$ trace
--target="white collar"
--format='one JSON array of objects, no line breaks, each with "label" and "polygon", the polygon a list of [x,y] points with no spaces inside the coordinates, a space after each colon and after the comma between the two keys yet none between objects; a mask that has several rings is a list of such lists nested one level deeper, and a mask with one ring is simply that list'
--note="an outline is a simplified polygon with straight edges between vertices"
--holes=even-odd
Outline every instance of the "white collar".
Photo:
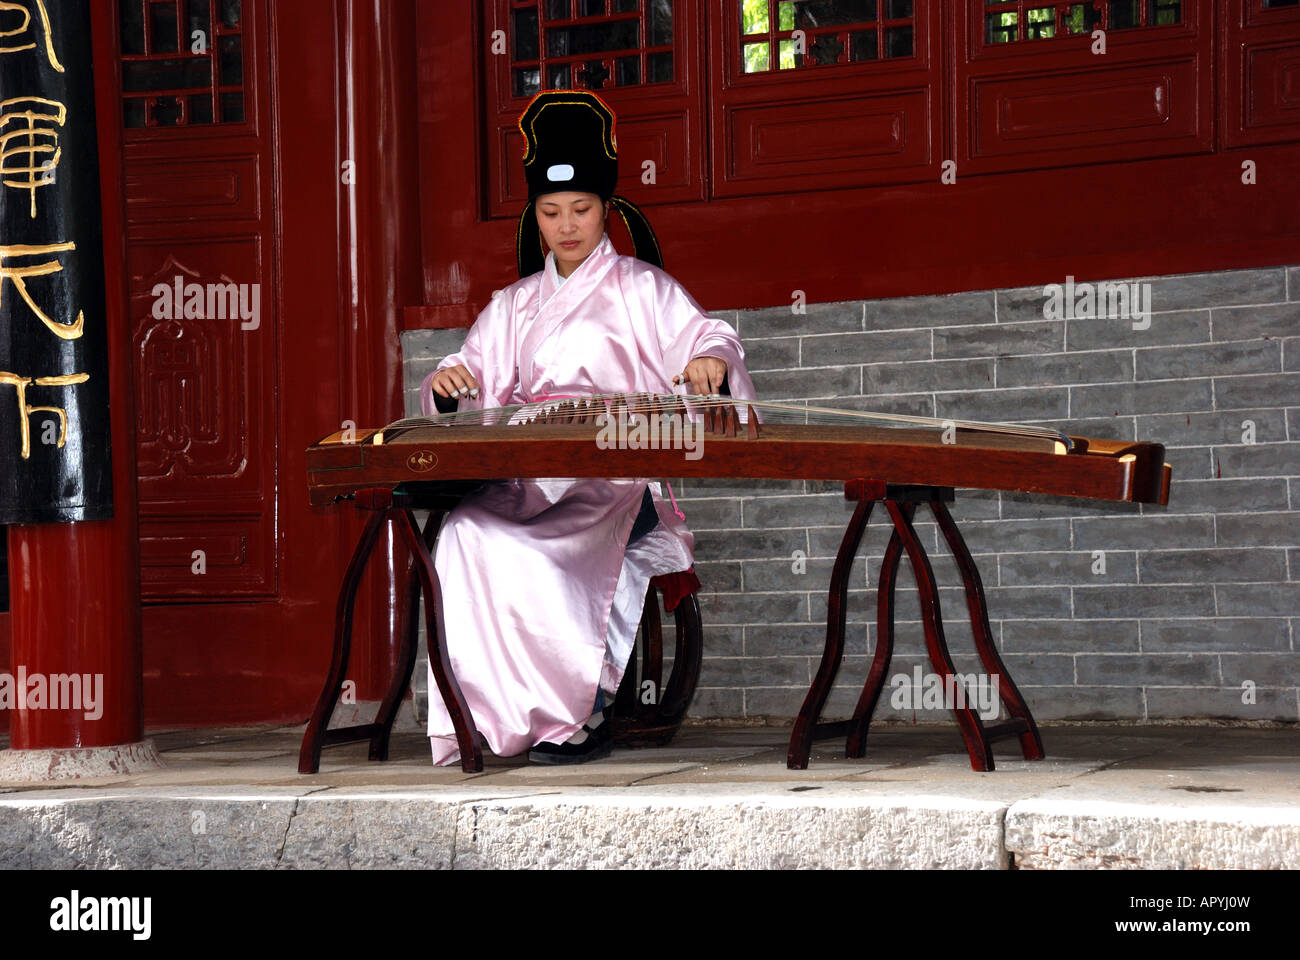
[{"label": "white collar", "polygon": [[613,252],[612,243],[608,236],[608,232],[604,232],[601,239],[588,256],[567,278],[559,275],[556,265],[554,252],[548,250],[545,260],[544,270],[550,279],[553,292],[557,292],[566,281],[588,266],[600,253]]},{"label": "white collar", "polygon": [[558,290],[568,278],[558,274],[558,269],[556,266],[554,252],[548,250],[545,263],[545,269],[550,279],[554,289]]},{"label": "white collar", "polygon": [[[612,245],[606,231],[584,261],[572,272],[570,276],[587,266],[598,254],[604,252],[607,245],[611,247],[612,253]],[[545,268],[551,276],[557,287],[569,278],[559,276],[555,261],[554,250],[548,250],[545,261]]]}]

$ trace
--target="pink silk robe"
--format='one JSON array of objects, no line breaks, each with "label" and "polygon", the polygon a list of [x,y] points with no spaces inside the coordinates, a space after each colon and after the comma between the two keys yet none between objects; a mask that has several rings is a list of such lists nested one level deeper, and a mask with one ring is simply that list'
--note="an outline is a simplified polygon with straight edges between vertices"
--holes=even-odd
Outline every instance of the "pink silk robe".
[{"label": "pink silk robe", "polygon": [[[627,542],[649,478],[638,480],[561,479],[497,481],[463,501],[445,518],[434,557],[441,582],[449,657],[476,724],[491,750],[502,757],[521,753],[541,741],[562,742],[580,730],[591,713],[598,686],[614,694],[632,651],[649,578],[693,566],[693,535],[650,482],[661,525],[629,547]],[[461,397],[461,410],[523,403],[555,395],[625,392],[686,393],[671,382],[693,357],[714,356],[727,362],[730,392],[737,398],[755,398],[740,340],[729,323],[706,316],[689,294],[665,272],[636,258],[618,255],[606,234],[585,261],[560,285],[549,254],[546,269],[498,291],[472,327],[461,350],[443,360],[437,369],[464,364],[480,383],[479,398]],[[452,725],[430,671],[428,728],[434,764],[450,764],[460,759]],[[429,374],[421,388],[424,413],[435,412]]]}]

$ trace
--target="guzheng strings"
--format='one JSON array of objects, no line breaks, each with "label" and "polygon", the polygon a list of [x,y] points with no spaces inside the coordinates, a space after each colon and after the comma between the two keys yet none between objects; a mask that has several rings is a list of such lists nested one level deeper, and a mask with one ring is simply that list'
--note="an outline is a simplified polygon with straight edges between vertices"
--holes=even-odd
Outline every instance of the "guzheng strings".
[{"label": "guzheng strings", "polygon": [[941,442],[956,443],[955,432],[1002,435],[1044,440],[1071,450],[1075,444],[1069,436],[1051,428],[951,418],[937,418],[815,406],[798,402],[748,401],[717,395],[639,394],[595,394],[588,396],[549,397],[530,403],[402,419],[390,425],[385,432],[408,428],[446,426],[513,426],[573,423],[603,423],[601,416],[618,417],[621,409],[629,419],[670,416],[681,417],[683,423],[694,423],[721,416],[747,427],[751,414],[758,423],[926,429],[953,436]]}]

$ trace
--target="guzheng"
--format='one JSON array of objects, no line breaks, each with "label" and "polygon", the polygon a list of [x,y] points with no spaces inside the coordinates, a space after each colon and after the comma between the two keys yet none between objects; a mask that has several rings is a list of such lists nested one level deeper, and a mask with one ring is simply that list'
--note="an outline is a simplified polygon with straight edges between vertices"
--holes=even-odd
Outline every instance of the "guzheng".
[{"label": "guzheng", "polygon": [[[947,691],[960,682],[944,637],[937,580],[913,520],[922,505],[933,515],[961,575],[977,654],[1007,716],[989,724],[961,697],[950,705],[974,770],[993,770],[992,742],[1015,736],[1026,760],[1045,756],[1035,721],[995,648],[979,571],[947,507],[956,487],[1165,505],[1172,475],[1160,444],[1085,438],[1039,427],[870,413],[793,403],[747,402],[724,396],[596,395],[400,420],[384,428],[338,431],[309,448],[307,456],[310,501],[318,507],[348,501],[370,515],[340,589],[333,660],[300,750],[299,771],[314,773],[324,744],[370,740],[370,759],[385,759],[396,710],[409,685],[416,647],[413,612],[395,674],[373,724],[327,730],[346,675],[354,604],[363,571],[384,524],[390,521],[413,558],[418,593],[424,597],[431,669],[456,730],[465,772],[483,769],[475,725],[448,658],[432,550],[443,515],[484,482],[522,478],[714,478],[842,481],[853,512],[835,560],[829,587],[826,646],[816,675],[793,725],[787,759],[792,770],[806,768],[814,740],[844,736],[846,757],[863,757],[870,720],[885,684],[893,650],[895,580],[904,553],[914,574],[929,660]],[[699,676],[702,653],[700,609],[693,593],[676,605],[677,643],[671,679],[662,685],[658,601],[652,581],[643,628],[646,666],[662,696],[647,715],[639,705],[630,720],[616,711],[634,698],[622,688],[615,704],[614,731],[631,731],[625,743],[666,743],[681,722]],[[852,718],[833,722],[819,721],[844,654],[850,570],[873,508],[882,504],[893,527],[877,579],[877,640],[871,666]],[[416,523],[415,509],[431,510],[423,531]]]},{"label": "guzheng", "polygon": [[873,478],[893,484],[1011,491],[1151,504],[1167,503],[1170,473],[1160,444],[1083,438],[1036,427],[867,413],[785,403],[746,402],[726,397],[639,396],[607,395],[404,419],[383,428],[335,432],[308,450],[310,502],[322,506],[346,499],[360,489],[437,481],[557,477],[682,477],[792,479],[839,481]]}]

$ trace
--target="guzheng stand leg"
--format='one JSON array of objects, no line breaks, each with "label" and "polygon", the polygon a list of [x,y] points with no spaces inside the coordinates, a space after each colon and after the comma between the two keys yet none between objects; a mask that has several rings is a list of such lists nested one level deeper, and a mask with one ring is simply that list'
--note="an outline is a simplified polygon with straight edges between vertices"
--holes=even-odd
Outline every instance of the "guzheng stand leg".
[{"label": "guzheng stand leg", "polygon": [[480,772],[483,767],[479,738],[467,703],[457,681],[447,652],[440,582],[428,546],[421,538],[413,515],[410,510],[404,510],[398,522],[403,536],[416,560],[416,572],[421,582],[425,604],[429,659],[435,681],[453,724],[461,755],[463,772]]},{"label": "guzheng stand leg", "polygon": [[847,734],[851,721],[831,723],[817,723],[842,661],[846,630],[848,581],[853,561],[856,555],[874,503],[884,498],[886,485],[882,482],[861,480],[846,484],[846,498],[858,501],[844,536],[832,570],[828,602],[826,646],[816,675],[794,724],[788,750],[787,763],[788,769],[807,769],[812,741]]},{"label": "guzheng stand leg", "polygon": [[883,558],[878,588],[877,644],[867,681],[855,710],[846,748],[846,757],[861,758],[865,755],[866,741],[870,721],[885,683],[894,648],[895,586],[903,550],[902,541],[895,530],[891,535]]},{"label": "guzheng stand leg", "polygon": [[386,512],[376,511],[368,518],[341,585],[336,608],[336,623],[332,659],[325,683],[309,721],[300,749],[299,773],[310,774],[318,772],[322,747],[328,743],[345,742],[337,736],[342,733],[358,734],[347,738],[347,742],[370,737],[372,725],[357,726],[331,731],[326,729],[340,695],[350,656],[353,618],[357,592],[367,563],[386,519]]},{"label": "guzheng stand leg", "polygon": [[[939,674],[944,692],[953,689],[955,671],[943,631],[938,590],[932,567],[912,524],[916,504],[900,504],[891,500],[886,505],[898,535],[908,556],[916,581],[927,650],[934,670]],[[958,706],[955,702],[952,708],[967,747],[972,767],[976,771],[990,771],[995,768],[991,747],[978,714],[965,703]]]},{"label": "guzheng stand leg", "polygon": [[999,655],[993,642],[982,583],[977,567],[957,526],[944,503],[936,500],[928,504],[961,572],[977,651],[987,674],[996,679],[998,692],[1011,720],[986,730],[986,735],[995,740],[1012,733],[1019,737],[1023,757],[1027,760],[1044,759],[1045,753],[1037,727],[1027,704],[1018,690]]},{"label": "guzheng stand leg", "polygon": [[[413,568],[407,595],[409,599],[409,611],[407,621],[407,631],[388,690],[378,710],[375,722],[380,728],[380,735],[372,739],[369,755],[371,761],[384,761],[388,759],[389,745],[392,728],[402,701],[410,687],[418,646],[418,622],[422,583],[418,569]],[[444,511],[432,511],[420,536],[421,541],[426,549],[431,549],[444,515]],[[393,513],[393,518],[401,522],[399,517]]]},{"label": "guzheng stand leg", "polygon": [[[1027,706],[1010,677],[993,644],[981,582],[975,564],[943,501],[952,499],[952,489],[885,485],[877,481],[857,480],[845,485],[845,498],[858,501],[835,562],[828,606],[827,643],[819,670],[792,730],[787,762],[790,769],[806,769],[812,741],[846,734],[846,757],[863,757],[871,718],[884,686],[894,644],[895,584],[902,555],[906,551],[917,583],[928,655],[946,690],[955,671],[943,632],[937,584],[928,558],[912,522],[919,502],[928,503],[962,573],[977,651],[1011,718],[986,729],[977,713],[968,706],[953,706],[974,770],[993,771],[992,742],[1018,735],[1025,759],[1041,759],[1044,755],[1037,729]],[[878,594],[878,639],[872,665],[852,719],[833,723],[817,722],[842,659],[846,621],[847,578],[872,506],[875,500],[883,500],[894,526],[882,563]]]},{"label": "guzheng stand leg", "polygon": [[412,514],[413,498],[384,489],[357,491],[356,506],[371,512],[341,586],[336,615],[335,643],[330,669],[300,747],[299,773],[312,774],[319,771],[321,750],[325,745],[370,740],[369,759],[386,760],[393,721],[411,680],[417,643],[417,627],[414,615],[399,655],[399,661],[374,722],[330,730],[327,726],[340,695],[349,660],[355,602],[362,575],[384,524],[391,519],[415,561],[413,576],[420,585],[425,602],[430,664],[455,728],[465,773],[482,771],[482,758],[472,717],[447,659],[440,586],[429,550],[445,511],[435,509],[422,535]]}]

